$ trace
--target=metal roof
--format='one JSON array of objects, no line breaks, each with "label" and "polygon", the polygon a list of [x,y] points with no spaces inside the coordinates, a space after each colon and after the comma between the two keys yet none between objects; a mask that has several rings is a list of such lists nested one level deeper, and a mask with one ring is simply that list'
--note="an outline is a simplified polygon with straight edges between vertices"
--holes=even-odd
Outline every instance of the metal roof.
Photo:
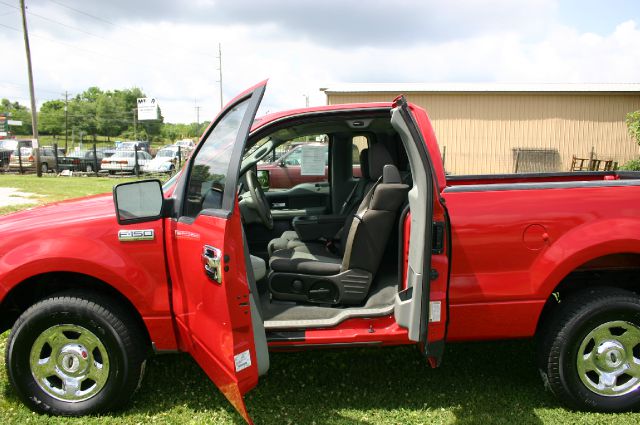
[{"label": "metal roof", "polygon": [[603,93],[640,94],[640,83],[349,83],[345,84],[337,84],[319,89],[326,93],[364,93],[383,92],[402,93],[415,92],[438,93],[507,93],[511,92],[518,93],[527,93],[531,92],[544,93]]}]

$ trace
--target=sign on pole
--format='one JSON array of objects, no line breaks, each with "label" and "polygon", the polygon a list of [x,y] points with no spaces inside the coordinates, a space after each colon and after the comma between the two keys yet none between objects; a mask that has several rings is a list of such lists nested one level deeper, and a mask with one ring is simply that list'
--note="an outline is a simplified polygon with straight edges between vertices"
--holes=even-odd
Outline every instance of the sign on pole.
[{"label": "sign on pole", "polygon": [[7,124],[10,126],[21,126],[23,125],[22,121],[18,120],[7,120]]},{"label": "sign on pole", "polygon": [[137,98],[137,117],[138,121],[147,120],[158,120],[158,106],[156,98]]}]

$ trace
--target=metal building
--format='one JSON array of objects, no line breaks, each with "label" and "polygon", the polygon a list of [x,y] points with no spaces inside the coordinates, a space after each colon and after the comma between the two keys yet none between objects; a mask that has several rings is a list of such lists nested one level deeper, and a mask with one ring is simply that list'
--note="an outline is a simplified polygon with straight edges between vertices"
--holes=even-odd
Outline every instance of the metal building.
[{"label": "metal building", "polygon": [[560,171],[567,171],[581,166],[602,169],[637,158],[640,153],[638,146],[628,134],[625,122],[625,114],[640,109],[640,84],[395,84],[353,84],[337,85],[321,89],[327,95],[327,104],[362,102],[389,101],[399,94],[404,94],[408,100],[426,109],[432,121],[445,162],[446,172],[453,174],[473,174]]}]

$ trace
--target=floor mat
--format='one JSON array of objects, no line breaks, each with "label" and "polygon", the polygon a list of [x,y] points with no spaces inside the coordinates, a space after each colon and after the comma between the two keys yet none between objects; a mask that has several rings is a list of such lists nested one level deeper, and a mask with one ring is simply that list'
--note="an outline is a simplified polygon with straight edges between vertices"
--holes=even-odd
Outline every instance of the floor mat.
[{"label": "floor mat", "polygon": [[397,271],[387,271],[385,272],[378,272],[372,284],[371,294],[363,306],[351,307],[340,307],[320,306],[308,304],[304,305],[298,305],[291,303],[276,301],[270,301],[266,288],[266,282],[260,282],[258,285],[261,290],[260,298],[263,320],[269,321],[310,320],[329,319],[345,311],[353,311],[367,309],[384,307],[393,304],[395,295],[397,292]]}]

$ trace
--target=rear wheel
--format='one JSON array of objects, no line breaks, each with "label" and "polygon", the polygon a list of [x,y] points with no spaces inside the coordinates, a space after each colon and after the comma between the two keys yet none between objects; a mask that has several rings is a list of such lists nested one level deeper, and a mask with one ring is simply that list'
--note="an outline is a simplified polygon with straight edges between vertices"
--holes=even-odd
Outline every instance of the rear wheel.
[{"label": "rear wheel", "polygon": [[556,396],[569,406],[580,409],[608,412],[617,412],[630,410],[640,406],[640,299],[635,293],[614,288],[597,288],[578,292],[562,302],[550,325],[540,339],[539,364],[541,374],[545,383]]},{"label": "rear wheel", "polygon": [[88,294],[83,296],[63,295],[46,299],[29,308],[16,322],[9,338],[6,354],[6,365],[10,381],[23,402],[35,411],[57,415],[76,416],[115,409],[129,400],[135,391],[143,375],[146,350],[143,341],[147,339],[132,317],[110,300]]}]

